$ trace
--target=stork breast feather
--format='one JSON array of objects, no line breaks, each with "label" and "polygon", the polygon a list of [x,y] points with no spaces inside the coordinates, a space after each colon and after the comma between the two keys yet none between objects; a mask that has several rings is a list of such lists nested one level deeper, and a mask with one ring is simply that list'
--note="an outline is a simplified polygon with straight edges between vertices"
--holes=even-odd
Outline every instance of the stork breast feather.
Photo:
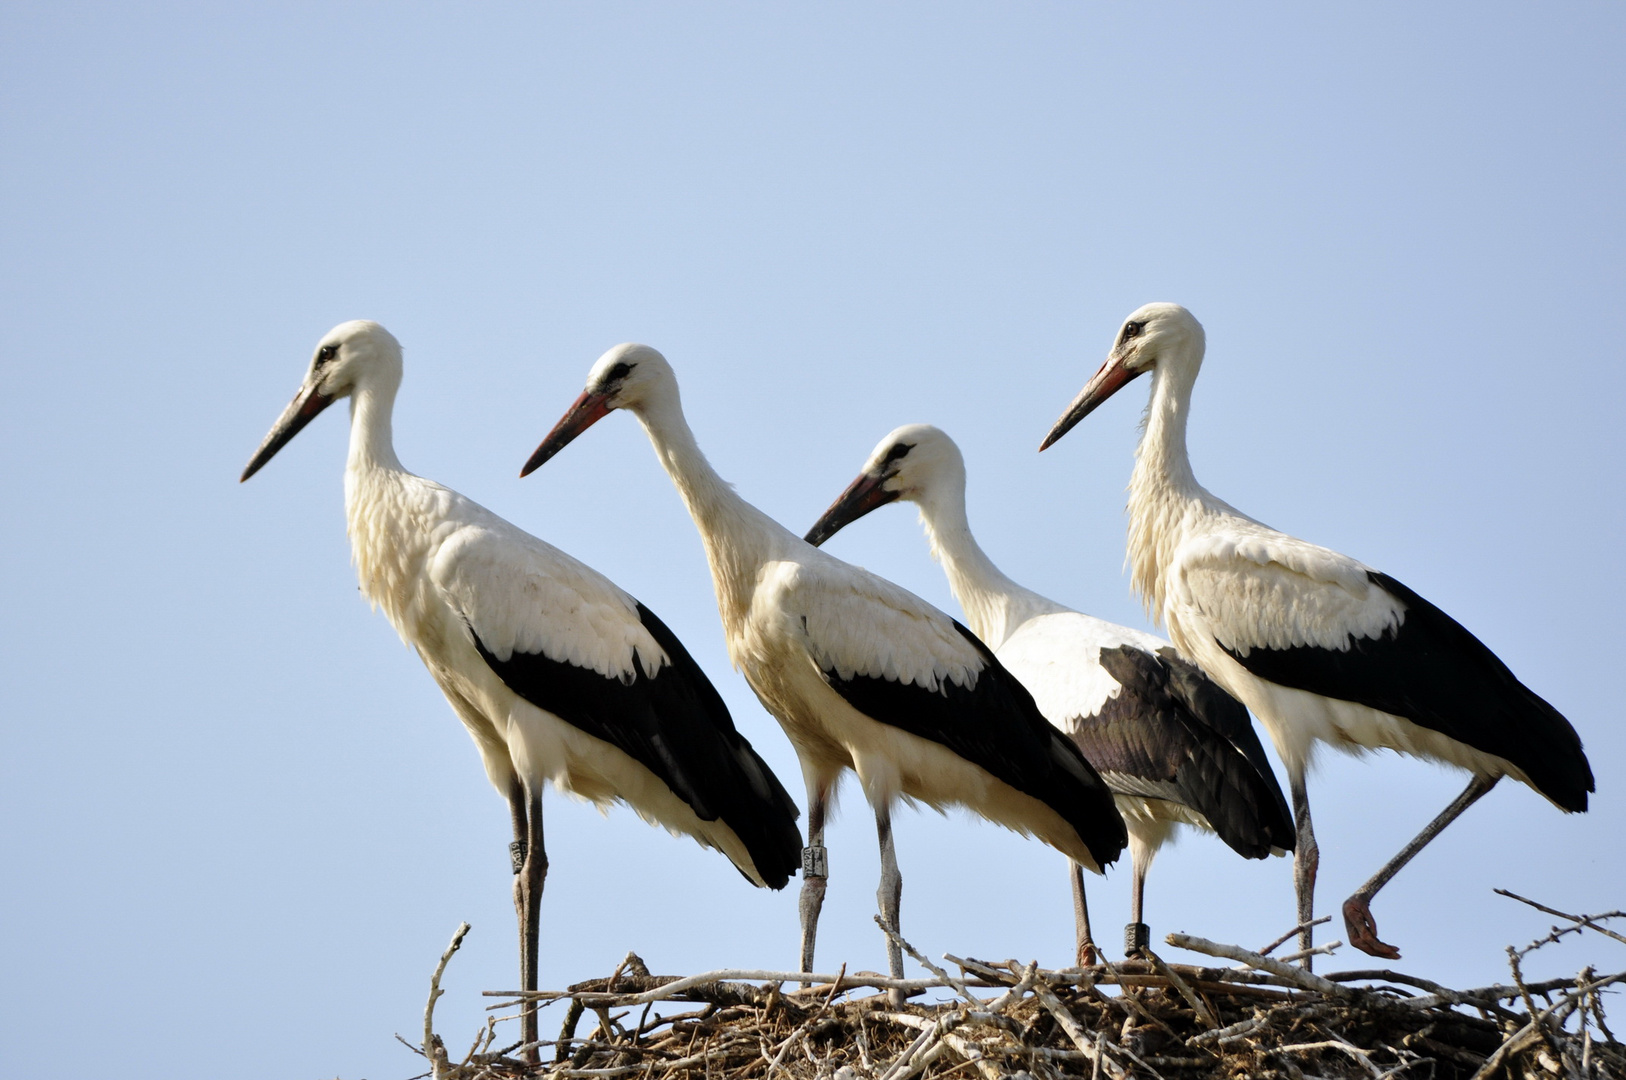
[{"label": "stork breast feather", "polygon": [[522,532],[523,540],[469,526],[441,546],[432,563],[431,576],[448,601],[497,659],[507,661],[515,652],[537,654],[628,682],[640,674],[652,676],[670,661],[639,619],[635,601],[602,575],[560,551]]},{"label": "stork breast feather", "polygon": [[1267,536],[1215,534],[1189,540],[1175,552],[1176,581],[1170,600],[1184,608],[1182,622],[1194,615],[1222,646],[1246,655],[1251,648],[1288,648],[1305,645],[1346,651],[1354,638],[1376,638],[1404,621],[1405,605],[1369,580],[1367,567],[1346,555],[1277,534]]}]

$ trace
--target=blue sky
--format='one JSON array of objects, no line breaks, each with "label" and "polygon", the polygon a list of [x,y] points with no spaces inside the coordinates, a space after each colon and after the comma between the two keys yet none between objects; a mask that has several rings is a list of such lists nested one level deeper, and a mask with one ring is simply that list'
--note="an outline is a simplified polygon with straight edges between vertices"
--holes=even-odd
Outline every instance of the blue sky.
[{"label": "blue sky", "polygon": [[[1374,912],[1409,970],[1459,985],[1502,977],[1502,946],[1540,936],[1547,921],[1489,892],[1502,885],[1572,910],[1622,906],[1621,707],[1623,318],[1623,13],[1617,5],[857,5],[11,5],[0,12],[0,193],[6,546],[0,924],[8,927],[0,1072],[37,1077],[154,1076],[409,1077],[418,1065],[390,1036],[415,1029],[433,961],[460,919],[475,925],[439,1010],[451,1044],[473,1037],[487,990],[516,982],[505,812],[468,740],[413,655],[358,597],[342,523],[343,412],[325,415],[247,486],[235,480],[330,325],[357,316],[384,321],[408,350],[395,431],[401,459],[603,570],[659,613],[688,644],[759,749],[801,797],[790,746],[728,665],[698,538],[633,421],[613,416],[530,480],[515,474],[608,345],[641,339],[670,357],[702,446],[741,492],[794,529],[806,529],[888,429],[915,420],[944,426],[967,452],[972,523],[993,558],[1021,582],[1096,615],[1145,625],[1122,572],[1123,504],[1142,390],[1134,386],[1041,458],[1036,443],[1100,361],[1122,316],[1149,299],[1186,303],[1209,331],[1190,440],[1199,478],[1253,516],[1381,567],[1458,617],[1576,723],[1599,778],[1592,813],[1567,819],[1522,786],[1504,783],[1382,893]],[[794,964],[795,895],[752,891],[722,859],[640,823],[550,798],[542,978],[553,986],[607,972],[632,947],[659,972]],[[898,823],[905,933],[925,951],[1064,961],[1072,933],[1060,856],[959,814],[902,813]],[[1313,787],[1328,912],[1461,787],[1455,774],[1384,756],[1327,759]],[[1151,925],[1258,946],[1292,922],[1289,864],[1240,862],[1214,839],[1186,838],[1152,870]],[[835,828],[819,965],[881,968],[873,829],[855,787]],[[954,609],[909,512],[898,507],[846,530],[831,549]],[[1127,917],[1127,865],[1090,892],[1107,941]],[[1603,958],[1601,946],[1565,946],[1547,962],[1565,973]]]}]

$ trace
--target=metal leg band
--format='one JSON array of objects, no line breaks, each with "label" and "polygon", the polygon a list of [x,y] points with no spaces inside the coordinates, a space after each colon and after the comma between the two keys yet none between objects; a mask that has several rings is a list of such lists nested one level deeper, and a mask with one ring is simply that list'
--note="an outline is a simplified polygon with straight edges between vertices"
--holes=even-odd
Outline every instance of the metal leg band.
[{"label": "metal leg band", "polygon": [[801,855],[801,869],[803,878],[828,878],[828,865],[827,850],[823,845],[803,847]]},{"label": "metal leg band", "polygon": [[528,846],[526,842],[521,840],[517,840],[510,843],[509,848],[513,873],[517,875],[523,870],[526,861]]}]

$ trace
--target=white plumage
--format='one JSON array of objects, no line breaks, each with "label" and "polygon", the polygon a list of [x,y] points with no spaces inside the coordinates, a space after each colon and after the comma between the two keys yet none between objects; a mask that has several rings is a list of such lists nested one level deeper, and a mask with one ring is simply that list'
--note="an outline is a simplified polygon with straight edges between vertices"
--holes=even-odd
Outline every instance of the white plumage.
[{"label": "white plumage", "polygon": [[[940,611],[896,585],[816,550],[741,498],[706,462],[684,418],[676,380],[664,357],[646,346],[623,345],[609,351],[591,368],[585,391],[526,464],[525,473],[539,466],[609,410],[623,407],[637,415],[700,531],[711,568],[730,658],[797,748],[809,793],[809,845],[804,864],[802,969],[810,971],[818,912],[826,883],[822,837],[828,800],[843,770],[853,768],[877,817],[884,875],[879,896],[883,916],[896,927],[900,882],[891,838],[890,809],[899,797],[941,807],[959,804],[1018,832],[1037,836],[1093,870],[1115,858],[1124,843],[1123,828],[1104,785],[1075,749],[1044,722],[1030,698],[975,638]],[[893,971],[901,974],[901,953],[889,943]]]},{"label": "white plumage", "polygon": [[1348,556],[1287,536],[1237,511],[1197,484],[1187,457],[1185,435],[1191,395],[1205,349],[1204,329],[1184,308],[1167,303],[1143,306],[1126,320],[1106,361],[1047,436],[1042,450],[1138,374],[1153,372],[1151,399],[1130,485],[1128,554],[1134,586],[1182,652],[1250,708],[1267,728],[1289,772],[1299,833],[1295,865],[1301,923],[1308,923],[1318,858],[1304,780],[1319,744],[1353,752],[1385,748],[1451,764],[1474,774],[1465,792],[1343,906],[1351,943],[1375,955],[1397,957],[1399,952],[1377,939],[1370,899],[1435,834],[1506,775],[1528,784],[1566,811],[1584,810],[1594,781],[1576,732],[1560,714],[1526,687],[1475,637],[1409,588]]},{"label": "white plumage", "polygon": [[[1217,832],[1240,854],[1256,858],[1292,845],[1288,809],[1243,708],[1173,654],[1172,645],[1151,635],[1076,612],[1012,581],[993,564],[972,535],[966,512],[964,458],[951,438],[932,425],[910,424],[883,437],[851,485],[808,532],[807,540],[820,545],[846,525],[894,499],[917,503],[933,556],[941,563],[971,628],[1032,694],[1043,716],[1073,739],[1109,785],[1127,826],[1133,863],[1133,918],[1126,941],[1133,952],[1147,946],[1142,903],[1145,875],[1159,848],[1184,824]],[[1081,873],[1071,872],[1081,964],[1094,953]]]},{"label": "white plumage", "polygon": [[[1098,658],[1103,650],[1129,648],[1152,655],[1169,644],[1154,636],[1056,605],[1059,610],[1034,615],[1016,624],[1002,641],[992,637],[985,638],[1008,669],[1024,683],[1047,718],[1070,735],[1079,734],[1079,720],[1098,714],[1109,702],[1122,696],[1125,686],[1102,666]],[[969,588],[953,575],[957,600]],[[979,630],[976,620],[970,619],[973,630]],[[991,583],[984,588],[999,588]]]},{"label": "white plumage", "polygon": [[[622,801],[647,820],[722,851],[753,884],[782,887],[793,872],[800,846],[794,803],[736,731],[715,691],[669,631],[631,596],[587,566],[449,489],[404,470],[392,449],[391,414],[402,371],[400,344],[384,328],[371,321],[342,323],[321,340],[303,387],[244,471],[245,481],[332,401],[348,395],[352,403],[351,439],[345,475],[346,513],[361,590],[419,655],[474,739],[491,783],[509,800],[515,828],[514,857],[525,988],[536,988],[536,912],[547,867],[540,820],[543,781],[602,807]],[[526,1014],[526,1040],[535,1040],[535,1013]]]}]

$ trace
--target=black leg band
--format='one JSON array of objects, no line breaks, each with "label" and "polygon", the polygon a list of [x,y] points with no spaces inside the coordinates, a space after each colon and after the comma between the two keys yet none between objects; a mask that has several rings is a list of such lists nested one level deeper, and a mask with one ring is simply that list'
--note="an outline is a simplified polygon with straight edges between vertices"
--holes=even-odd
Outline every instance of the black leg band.
[{"label": "black leg band", "polygon": [[1149,946],[1150,933],[1148,924],[1137,922],[1128,924],[1125,929],[1125,947],[1127,955],[1135,956],[1143,954]]}]

